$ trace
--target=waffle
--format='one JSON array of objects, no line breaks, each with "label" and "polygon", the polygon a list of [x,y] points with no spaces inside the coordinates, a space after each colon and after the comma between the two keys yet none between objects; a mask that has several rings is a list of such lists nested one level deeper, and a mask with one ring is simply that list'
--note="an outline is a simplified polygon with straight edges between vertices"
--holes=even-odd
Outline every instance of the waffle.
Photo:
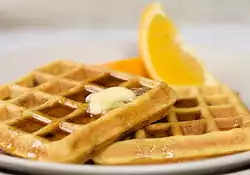
[{"label": "waffle", "polygon": [[179,87],[173,87],[177,94],[178,99],[166,117],[152,124],[129,135],[119,142],[113,144],[103,150],[92,159],[97,164],[117,165],[118,164],[147,164],[166,163],[177,162],[200,159],[211,157],[215,157],[250,150],[250,132],[249,123],[250,117],[247,110],[240,100],[238,95],[231,90],[226,86],[214,80],[210,74],[206,78],[207,84],[200,87],[195,86]]},{"label": "waffle", "polygon": [[[176,96],[174,91],[164,83],[151,80],[123,73],[115,72],[105,69],[68,61],[56,61],[35,70],[13,83],[0,87],[0,148],[9,154],[25,158],[36,160],[69,163],[83,163],[90,159],[94,152],[118,140],[122,137],[164,117],[176,100]],[[136,99],[102,115],[91,115],[88,111],[88,104],[84,99],[90,94],[101,91],[107,88],[116,86],[121,86],[133,90],[137,95]]]}]

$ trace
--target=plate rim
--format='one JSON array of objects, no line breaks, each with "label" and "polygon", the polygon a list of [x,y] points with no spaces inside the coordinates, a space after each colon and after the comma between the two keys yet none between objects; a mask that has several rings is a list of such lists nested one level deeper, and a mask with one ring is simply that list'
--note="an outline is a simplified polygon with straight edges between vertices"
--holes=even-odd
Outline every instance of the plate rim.
[{"label": "plate rim", "polygon": [[226,168],[238,168],[245,165],[250,164],[250,151],[246,152],[238,153],[221,157],[192,161],[187,162],[175,163],[164,164],[154,165],[128,165],[124,166],[104,165],[90,165],[72,164],[52,163],[35,161],[14,157],[7,155],[0,155],[0,167],[11,170],[16,170],[22,172],[28,173],[32,172],[32,173],[40,171],[46,172],[61,173],[65,174],[69,173],[78,174],[97,174],[95,175],[104,174],[111,174],[109,175],[118,174],[162,174],[160,173],[169,174],[167,173],[175,174],[179,174],[185,172],[189,172],[198,173],[203,171],[210,172],[214,172],[217,170],[222,170]]}]

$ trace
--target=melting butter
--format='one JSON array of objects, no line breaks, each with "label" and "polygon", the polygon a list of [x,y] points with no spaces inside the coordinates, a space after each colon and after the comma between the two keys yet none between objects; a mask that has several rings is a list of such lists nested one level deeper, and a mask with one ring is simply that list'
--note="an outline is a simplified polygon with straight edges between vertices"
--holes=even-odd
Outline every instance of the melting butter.
[{"label": "melting butter", "polygon": [[89,103],[89,110],[91,114],[96,115],[108,112],[110,110],[118,107],[122,105],[135,99],[136,98],[136,94],[133,91],[123,87],[111,87],[100,92],[94,93],[86,97],[86,102]]}]

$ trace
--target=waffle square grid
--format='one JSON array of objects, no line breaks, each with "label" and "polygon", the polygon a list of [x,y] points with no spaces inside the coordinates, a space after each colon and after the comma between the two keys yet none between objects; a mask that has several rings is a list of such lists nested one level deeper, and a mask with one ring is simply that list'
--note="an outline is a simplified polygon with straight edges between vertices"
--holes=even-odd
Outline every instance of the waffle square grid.
[{"label": "waffle square grid", "polygon": [[[175,94],[166,84],[135,76],[111,71],[96,67],[88,66],[82,64],[69,61],[56,61],[35,70],[13,83],[0,87],[0,117],[1,115],[0,147],[5,151],[11,154],[22,157],[47,161],[68,162],[66,163],[84,162],[88,160],[93,152],[108,144],[112,143],[125,133],[146,126],[145,120],[152,122],[157,120],[167,113],[169,108],[175,102]],[[104,115],[97,115],[93,116],[88,113],[88,104],[84,101],[88,95],[115,86],[120,86],[132,89],[136,92],[137,96],[136,100],[117,109],[112,110]],[[149,108],[150,115],[143,112],[139,113],[144,108]],[[150,102],[160,106],[156,110],[155,106],[149,107]],[[104,138],[103,135],[106,130],[110,130]]]},{"label": "waffle square grid", "polygon": [[[250,120],[248,112],[243,108],[238,107],[238,97],[227,88],[217,86],[219,87],[208,87],[198,88],[192,87],[195,89],[194,92],[187,93],[183,96],[181,91],[188,91],[191,87],[176,87],[174,88],[177,93],[177,95],[180,94],[178,99],[167,116],[163,119],[152,124],[142,129],[146,138],[147,136],[156,138],[161,137],[181,135],[199,135],[215,131],[219,131],[230,130],[234,128],[240,128],[245,126]],[[166,135],[164,135],[164,131],[166,131]],[[135,136],[137,135],[135,132]]]}]

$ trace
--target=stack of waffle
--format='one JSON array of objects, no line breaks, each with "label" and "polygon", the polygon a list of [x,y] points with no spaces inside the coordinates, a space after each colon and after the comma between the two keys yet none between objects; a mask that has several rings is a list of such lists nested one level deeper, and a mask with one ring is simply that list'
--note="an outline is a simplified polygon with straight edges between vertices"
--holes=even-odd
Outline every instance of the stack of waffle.
[{"label": "stack of waffle", "polygon": [[[151,80],[144,78],[85,65],[78,63],[66,61],[58,61],[37,69],[14,83],[8,84],[0,88],[0,115],[1,119],[0,128],[0,148],[11,155],[37,160],[71,163],[82,163],[91,159],[98,164],[145,164],[184,161],[224,155],[250,150],[250,130],[249,125],[250,117],[248,112],[237,95],[229,88],[216,81],[211,81],[211,76],[207,76],[207,84],[203,86],[173,87],[171,88],[164,83]],[[86,97],[91,94],[100,92],[108,88],[118,86],[132,90],[137,95],[136,99],[104,114],[92,115],[89,111],[89,105],[86,101]]]}]

